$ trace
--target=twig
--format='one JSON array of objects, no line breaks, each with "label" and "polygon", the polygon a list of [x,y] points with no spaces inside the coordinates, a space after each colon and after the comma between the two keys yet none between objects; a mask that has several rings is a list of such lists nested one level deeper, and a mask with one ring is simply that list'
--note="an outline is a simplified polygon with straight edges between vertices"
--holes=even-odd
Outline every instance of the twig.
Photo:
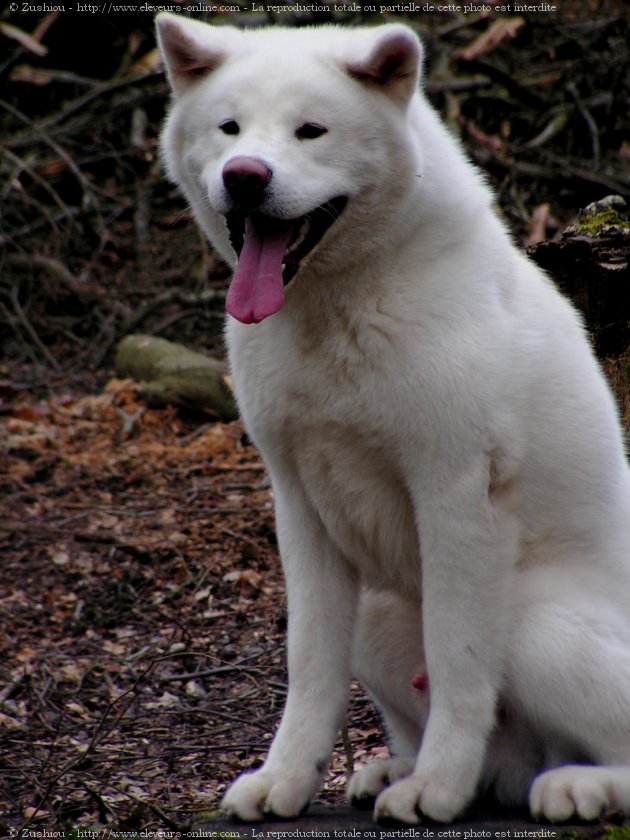
[{"label": "twig", "polygon": [[104,823],[106,820],[106,816],[108,813],[114,817],[118,816],[115,810],[103,799],[99,793],[91,788],[87,783],[83,783],[83,788],[95,802],[97,806],[100,820]]},{"label": "twig", "polygon": [[531,140],[524,144],[524,148],[533,149],[540,147],[561,132],[567,124],[569,116],[569,108],[563,107],[559,113],[555,114],[542,131]]},{"label": "twig", "polygon": [[[16,321],[15,315],[13,315],[0,299],[0,314],[3,318],[5,322],[11,329],[19,342],[24,345],[26,351],[32,362],[36,364],[40,361],[27,340],[25,338],[20,330]],[[0,523],[0,529],[6,529],[6,523]],[[11,528],[14,523],[10,523]]]},{"label": "twig", "polygon": [[214,463],[210,465],[212,470],[221,471],[265,471],[266,467],[264,463],[260,462],[253,462],[249,464],[224,464]]},{"label": "twig", "polygon": [[261,723],[253,718],[249,719],[246,719],[239,716],[217,711],[216,709],[212,709],[211,714],[212,717],[217,717],[230,722],[231,723],[239,723],[247,726],[251,725],[260,729],[269,734],[269,725]]},{"label": "twig", "polygon": [[149,809],[161,819],[170,829],[178,834],[182,832],[183,826],[174,821],[157,805],[132,793],[131,791],[123,789],[114,784],[110,784],[110,787],[139,804]]},{"label": "twig", "polygon": [[[62,147],[40,128],[35,125],[30,118],[16,108],[5,101],[0,100],[0,106],[15,117],[32,128],[35,136],[53,150],[66,164],[70,170],[76,177],[83,191],[82,208],[85,209],[89,206],[93,191],[91,186],[81,171],[72,158]],[[97,212],[99,207],[95,201]]]},{"label": "twig", "polygon": [[[17,173],[14,173],[3,192],[6,198],[13,188],[12,184],[20,170],[21,171],[27,172],[30,177],[50,195],[53,200],[60,208],[63,212],[64,217],[73,218],[67,206],[56,191],[27,163],[5,146],[1,148],[4,154],[17,168]],[[18,239],[21,234],[21,231],[14,231],[14,238]],[[1,237],[0,241],[5,241],[5,237]],[[28,232],[26,228],[24,232]]]},{"label": "twig", "polygon": [[251,547],[257,552],[259,551],[259,544],[254,540],[241,533],[239,533],[228,528],[222,527],[218,530],[221,533],[243,542]]},{"label": "twig", "polygon": [[79,279],[72,274],[59,260],[39,254],[29,254],[31,255],[13,253],[8,255],[6,259],[8,263],[20,266],[35,267],[44,269],[54,276],[71,292],[79,298],[83,298],[85,294],[85,288]]},{"label": "twig", "polygon": [[[32,123],[33,131],[38,133],[46,131],[56,126],[100,96],[119,90],[125,87],[136,86],[148,80],[156,79],[163,75],[163,70],[143,74],[135,75],[100,84],[91,91],[64,105],[63,109],[55,114],[36,123]],[[32,134],[22,134],[13,138],[6,144],[13,148],[28,144],[32,141]]]},{"label": "twig", "polygon": [[187,744],[173,751],[182,752],[192,750],[198,750],[208,752],[219,752],[232,753],[247,749],[262,751],[267,751],[270,744],[258,742],[240,742],[238,743],[232,743],[224,745],[218,744],[195,744],[191,745]]},{"label": "twig", "polygon": [[[264,676],[264,674],[259,668],[247,668],[241,667],[246,663],[254,659],[258,660],[261,655],[260,651],[257,653],[243,658],[234,663],[227,665],[218,666],[214,668],[179,674],[164,676],[159,678],[159,683],[167,683],[179,681],[186,681],[207,676],[215,676],[219,674],[235,672],[246,672],[249,674],[253,673],[259,676]],[[190,657],[191,651],[183,651],[177,654],[181,656],[185,655]],[[200,655],[195,652],[195,656]],[[171,655],[169,658],[175,655]]]},{"label": "twig", "polygon": [[50,214],[45,208],[41,208],[42,213],[45,217],[45,221],[39,221],[26,225],[13,231],[11,236],[5,235],[0,233],[0,244],[5,244],[11,241],[16,242],[32,234],[48,224],[57,231],[57,223],[65,217],[74,222],[74,218],[79,215],[80,209],[76,207],[68,208],[64,206],[63,210],[53,215]]},{"label": "twig", "polygon": [[444,92],[452,92],[473,90],[491,86],[492,83],[490,79],[480,76],[469,78],[456,78],[444,80],[435,80],[426,82],[426,89],[429,94],[434,94]]},{"label": "twig", "polygon": [[71,84],[91,88],[95,88],[102,85],[101,80],[84,76],[65,70],[61,70],[50,68],[46,68],[43,72],[50,77],[51,81]]},{"label": "twig", "polygon": [[564,177],[569,177],[573,179],[577,177],[588,182],[603,186],[607,189],[611,190],[616,193],[623,194],[627,193],[630,188],[630,177],[626,175],[623,171],[615,173],[615,177],[610,177],[606,172],[595,172],[579,165],[575,165],[566,159],[555,154],[547,150],[541,150],[541,155],[550,161],[556,166],[563,171]]},{"label": "twig", "polygon": [[[18,837],[37,818],[37,814],[41,812],[55,785],[69,772],[80,767],[94,750],[99,740],[107,721],[115,707],[129,695],[133,694],[154,668],[158,660],[154,659],[137,678],[131,687],[125,691],[110,703],[99,721],[91,738],[86,748],[79,757],[72,759],[64,764],[49,781],[43,793],[38,800],[30,815],[18,829]],[[129,707],[134,698],[132,697],[129,702],[124,704],[122,709],[111,725],[110,732],[116,727]]]},{"label": "twig", "polygon": [[575,102],[581,115],[588,127],[591,139],[592,157],[592,164],[595,169],[599,167],[601,156],[601,149],[599,137],[599,131],[596,123],[586,105],[582,100],[574,83],[571,82],[566,85],[567,92],[571,95]]},{"label": "twig", "polygon": [[31,324],[25,314],[18,299],[18,289],[14,286],[10,291],[10,297],[12,305],[14,309],[15,316],[20,324],[27,333],[30,338],[53,369],[59,372],[61,368],[56,360],[48,350]]},{"label": "twig", "polygon": [[[136,260],[139,272],[144,273],[148,267],[147,257],[150,239],[151,185],[144,185],[139,180],[136,185],[136,203],[134,215],[134,221]],[[137,107],[132,111],[130,144],[132,148],[141,151],[146,148],[146,131],[148,124],[148,118],[146,112],[143,108]]]}]

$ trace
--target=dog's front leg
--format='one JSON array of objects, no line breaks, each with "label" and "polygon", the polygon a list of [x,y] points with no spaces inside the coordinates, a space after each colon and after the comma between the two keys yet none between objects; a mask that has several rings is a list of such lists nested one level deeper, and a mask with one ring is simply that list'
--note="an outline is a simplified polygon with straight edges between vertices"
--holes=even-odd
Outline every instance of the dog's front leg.
[{"label": "dog's front leg", "polygon": [[489,461],[482,456],[445,474],[445,458],[428,474],[434,478],[432,485],[419,484],[415,500],[419,525],[422,563],[424,641],[430,689],[430,713],[414,773],[383,791],[376,801],[376,818],[390,818],[417,824],[423,814],[446,823],[459,815],[474,797],[482,769],[489,736],[493,727],[510,611],[509,586],[516,561],[518,536],[511,484],[497,490],[491,487]]},{"label": "dog's front leg", "polygon": [[319,520],[296,488],[292,487],[285,492],[274,482],[278,538],[287,586],[288,604],[288,694],[282,720],[264,765],[256,772],[244,774],[230,787],[223,801],[223,807],[234,816],[247,821],[263,819],[267,813],[289,818],[300,813],[314,794],[328,765],[335,738],[346,710],[350,678],[350,651],[357,599],[357,583],[329,540]]}]

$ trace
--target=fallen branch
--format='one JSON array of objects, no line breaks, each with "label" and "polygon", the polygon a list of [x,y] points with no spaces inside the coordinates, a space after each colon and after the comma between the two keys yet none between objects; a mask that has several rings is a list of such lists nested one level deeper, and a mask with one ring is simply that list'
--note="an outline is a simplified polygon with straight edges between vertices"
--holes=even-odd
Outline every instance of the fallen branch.
[{"label": "fallen branch", "polygon": [[216,359],[190,350],[182,345],[146,335],[131,335],[120,341],[115,361],[116,370],[119,376],[128,376],[145,383],[144,392],[149,401],[158,405],[174,404],[197,409],[211,410],[223,420],[234,420],[237,415],[235,404],[227,383],[227,370],[224,363]]}]

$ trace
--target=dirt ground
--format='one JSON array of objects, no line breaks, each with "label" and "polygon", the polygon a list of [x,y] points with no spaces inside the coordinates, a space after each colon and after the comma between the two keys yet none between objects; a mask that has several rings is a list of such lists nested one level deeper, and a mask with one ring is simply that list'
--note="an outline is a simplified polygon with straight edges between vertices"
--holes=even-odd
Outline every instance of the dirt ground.
[{"label": "dirt ground", "polygon": [[[262,463],[238,423],[222,424],[207,417],[145,407],[133,382],[111,380],[100,395],[59,394],[48,400],[30,403],[28,392],[11,392],[14,408],[5,420],[8,437],[0,462],[3,517],[0,527],[1,578],[0,617],[3,647],[3,687],[0,693],[0,730],[3,772],[0,826],[73,826],[114,825],[121,829],[183,826],[212,811],[234,771],[257,764],[268,746],[286,691],[284,656],[285,617],[283,587],[277,559],[271,496]],[[356,690],[353,710],[355,758],[382,753],[382,740],[367,700]],[[339,800],[347,759],[340,744],[324,789],[326,800]]]},{"label": "dirt ground", "polygon": [[[285,608],[275,540],[271,496],[262,464],[238,422],[223,424],[204,416],[147,408],[133,382],[111,380],[99,395],[62,394],[34,403],[27,391],[4,389],[7,439],[0,461],[3,518],[0,524],[0,550],[3,556],[0,596],[0,625],[3,643],[3,686],[0,692],[0,765],[3,770],[0,826],[76,826],[113,825],[122,829],[183,826],[213,811],[224,788],[237,769],[256,765],[268,746],[286,691],[284,658]],[[356,690],[353,706],[355,758],[382,754],[382,740],[368,701]],[[327,800],[339,800],[346,766],[345,750],[339,744],[324,791]]]},{"label": "dirt ground", "polygon": [[[0,834],[21,827],[26,831],[61,830],[70,838],[79,829],[111,828],[120,832],[197,831],[201,825],[220,833],[233,830],[216,810],[223,790],[238,771],[258,765],[270,743],[285,697],[285,601],[275,541],[271,494],[263,465],[239,422],[221,423],[206,415],[148,407],[132,381],[111,379],[98,395],[66,392],[34,402],[29,392],[2,381],[6,437],[0,458],[1,522],[0,631],[2,642],[2,684],[0,690]],[[386,755],[382,734],[371,704],[354,684],[345,744],[340,736],[319,801],[341,804],[348,765]],[[369,831],[369,817],[343,810],[334,814],[316,809],[310,829],[328,831],[333,827]],[[525,815],[490,817],[491,812],[477,811],[473,830],[528,827]]]}]

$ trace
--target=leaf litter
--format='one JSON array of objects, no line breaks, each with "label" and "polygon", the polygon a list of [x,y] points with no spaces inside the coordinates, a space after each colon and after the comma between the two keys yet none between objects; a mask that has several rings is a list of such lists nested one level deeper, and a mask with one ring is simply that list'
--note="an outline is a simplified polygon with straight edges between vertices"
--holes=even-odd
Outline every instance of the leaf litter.
[{"label": "leaf litter", "polygon": [[[36,403],[19,391],[2,404],[4,441],[0,454],[0,483],[4,504],[0,543],[4,561],[0,578],[0,760],[5,776],[0,798],[0,830],[33,824],[60,827],[102,825],[127,830],[151,827],[188,827],[216,809],[226,785],[239,771],[258,765],[267,750],[281,711],[286,690],[284,593],[275,540],[271,493],[260,458],[237,422],[225,424],[170,408],[158,410],[144,406],[136,383],[111,379],[101,394],[77,396],[67,392]],[[370,704],[355,687],[352,716],[356,727],[352,735],[359,758],[382,751],[382,738]],[[340,740],[322,796],[331,801],[342,799],[347,760]]]}]

